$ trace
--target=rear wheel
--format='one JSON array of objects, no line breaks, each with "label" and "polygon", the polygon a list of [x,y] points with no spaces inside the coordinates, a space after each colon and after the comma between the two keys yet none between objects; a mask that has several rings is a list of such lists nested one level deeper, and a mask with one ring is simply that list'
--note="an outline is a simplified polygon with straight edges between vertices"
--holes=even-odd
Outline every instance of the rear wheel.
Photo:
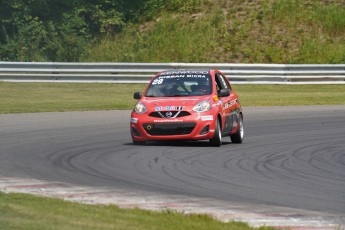
[{"label": "rear wheel", "polygon": [[242,143],[244,139],[244,129],[243,120],[241,115],[239,115],[238,122],[238,128],[236,133],[232,135],[230,135],[231,141],[234,143]]},{"label": "rear wheel", "polygon": [[217,146],[217,147],[221,145],[222,144],[222,140],[221,129],[219,119],[217,119],[216,124],[214,136],[210,139],[210,144],[213,146]]}]

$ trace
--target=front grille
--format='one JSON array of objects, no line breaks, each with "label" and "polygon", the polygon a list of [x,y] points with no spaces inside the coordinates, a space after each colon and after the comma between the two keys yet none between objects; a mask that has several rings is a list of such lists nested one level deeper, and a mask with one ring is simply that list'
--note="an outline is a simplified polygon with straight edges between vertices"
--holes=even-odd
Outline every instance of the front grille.
[{"label": "front grille", "polygon": [[161,135],[181,135],[190,134],[193,130],[196,125],[196,123],[192,122],[178,122],[176,123],[158,123],[160,124],[155,123],[153,124],[149,123],[143,124],[143,127],[147,133],[154,136]]},{"label": "front grille", "polygon": [[149,115],[149,116],[159,118],[171,118],[182,117],[192,115],[189,112],[185,111],[161,111],[157,112],[151,112]]}]

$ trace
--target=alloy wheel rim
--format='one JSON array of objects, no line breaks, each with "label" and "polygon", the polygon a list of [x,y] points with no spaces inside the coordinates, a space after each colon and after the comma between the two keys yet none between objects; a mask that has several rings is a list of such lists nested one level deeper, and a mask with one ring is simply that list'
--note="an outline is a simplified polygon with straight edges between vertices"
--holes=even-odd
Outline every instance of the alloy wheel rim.
[{"label": "alloy wheel rim", "polygon": [[242,120],[240,120],[239,126],[240,132],[240,136],[242,140],[244,137],[244,129]]}]

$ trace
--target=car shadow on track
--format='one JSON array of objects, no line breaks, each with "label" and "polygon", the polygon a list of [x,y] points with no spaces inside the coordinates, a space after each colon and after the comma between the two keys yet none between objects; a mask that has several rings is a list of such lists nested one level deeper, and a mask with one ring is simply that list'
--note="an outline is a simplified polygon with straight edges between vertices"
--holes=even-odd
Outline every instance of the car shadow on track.
[{"label": "car shadow on track", "polygon": [[[177,140],[179,141],[147,141],[145,144],[141,145],[137,145],[142,147],[149,146],[162,146],[181,147],[210,147],[214,148],[215,147],[211,145],[209,141],[183,141]],[[224,145],[229,145],[234,144],[231,142],[223,141],[221,146]],[[127,143],[124,145],[130,145],[137,146],[132,143]]]}]

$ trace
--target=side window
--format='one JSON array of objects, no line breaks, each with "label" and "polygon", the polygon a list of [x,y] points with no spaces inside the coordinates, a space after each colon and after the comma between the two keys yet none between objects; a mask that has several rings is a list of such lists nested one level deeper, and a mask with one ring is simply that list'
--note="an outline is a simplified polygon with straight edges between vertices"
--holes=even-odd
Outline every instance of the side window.
[{"label": "side window", "polygon": [[[231,88],[228,82],[223,75],[222,75],[218,73],[216,73],[216,78],[217,88],[217,92],[218,90],[223,89],[227,89],[231,90]],[[218,88],[219,86],[219,89]]]},{"label": "side window", "polygon": [[225,88],[230,90],[231,91],[232,90],[230,85],[227,79],[224,75],[221,75],[223,81],[225,85]]},{"label": "side window", "polygon": [[220,76],[217,72],[215,78],[216,83],[216,87],[218,94],[220,90],[223,89],[222,81]]}]

